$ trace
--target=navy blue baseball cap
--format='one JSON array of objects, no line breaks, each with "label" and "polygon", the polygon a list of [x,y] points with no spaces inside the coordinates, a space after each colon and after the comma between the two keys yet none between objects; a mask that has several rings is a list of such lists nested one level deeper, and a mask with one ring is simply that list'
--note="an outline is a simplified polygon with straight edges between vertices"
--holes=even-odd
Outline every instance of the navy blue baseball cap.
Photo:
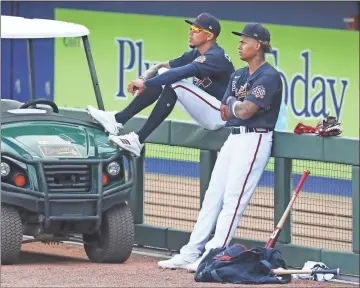
[{"label": "navy blue baseball cap", "polygon": [[198,15],[195,21],[185,20],[188,24],[195,25],[199,27],[207,30],[211,32],[217,36],[219,36],[221,30],[220,23],[218,19],[212,15],[208,13],[203,13],[199,15]]},{"label": "navy blue baseball cap", "polygon": [[270,34],[268,30],[265,27],[258,23],[249,23],[243,28],[242,32],[231,32],[234,34],[240,36],[244,35],[245,36],[250,37],[259,41],[262,41],[270,43]]}]

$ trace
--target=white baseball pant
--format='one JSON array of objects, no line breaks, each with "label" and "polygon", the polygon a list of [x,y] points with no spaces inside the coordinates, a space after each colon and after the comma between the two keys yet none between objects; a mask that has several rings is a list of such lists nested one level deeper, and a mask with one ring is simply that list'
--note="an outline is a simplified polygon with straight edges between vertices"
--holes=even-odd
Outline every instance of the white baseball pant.
[{"label": "white baseball pant", "polygon": [[[185,80],[181,80],[176,82],[171,85],[178,97],[177,104],[185,110],[189,116],[201,126],[205,129],[210,130],[217,130],[225,126],[226,122],[221,119],[220,108],[221,102],[195,85]],[[160,68],[158,72],[160,75],[170,69],[164,68]]]},{"label": "white baseball pant", "polygon": [[[205,195],[199,215],[188,243],[181,248],[180,252],[185,258],[192,259],[197,258],[205,247],[205,254],[212,248],[226,247],[230,242],[235,232],[241,217],[254,192],[264,170],[270,158],[273,132],[259,133],[253,133],[235,134],[237,135],[230,134],[228,138],[221,149],[214,167],[209,185]],[[213,238],[208,242],[210,236],[216,224],[216,229]]]}]

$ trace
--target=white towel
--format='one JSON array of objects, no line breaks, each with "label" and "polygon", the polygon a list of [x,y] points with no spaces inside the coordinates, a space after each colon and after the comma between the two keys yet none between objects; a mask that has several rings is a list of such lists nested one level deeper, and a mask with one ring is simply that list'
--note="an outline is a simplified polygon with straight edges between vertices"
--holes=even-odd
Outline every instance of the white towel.
[{"label": "white towel", "polygon": [[[308,274],[294,274],[291,276],[295,279],[307,279],[317,281],[327,281],[331,280],[334,276],[333,274],[312,274],[314,275]],[[302,269],[303,270],[307,270],[312,269],[310,270],[326,269],[330,269],[325,264],[321,262],[307,261]]]}]

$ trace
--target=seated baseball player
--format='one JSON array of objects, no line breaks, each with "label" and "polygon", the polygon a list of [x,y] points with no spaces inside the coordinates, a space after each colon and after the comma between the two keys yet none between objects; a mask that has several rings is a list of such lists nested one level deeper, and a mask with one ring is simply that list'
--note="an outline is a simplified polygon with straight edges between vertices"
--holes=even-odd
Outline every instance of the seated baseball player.
[{"label": "seated baseball player", "polygon": [[[270,157],[273,140],[273,132],[278,118],[282,97],[282,82],[279,72],[266,61],[264,54],[271,51],[269,30],[257,23],[250,23],[244,27],[242,32],[232,32],[240,37],[238,49],[240,59],[249,64],[243,68],[239,69],[232,74],[226,91],[222,100],[221,111],[222,119],[226,121],[226,127],[229,127],[230,133],[217,158],[198,218],[188,243],[180,249],[180,253],[168,260],[161,261],[157,264],[164,268],[180,268],[195,272],[200,263],[211,249],[227,247],[230,243],[242,216],[252,196]],[[215,227],[215,232],[213,238],[209,239]]]},{"label": "seated baseball player", "polygon": [[[122,111],[115,114],[99,110],[90,106],[86,107],[88,111],[96,121],[100,123],[109,134],[109,141],[123,149],[130,151],[135,155],[139,156],[144,145],[146,138],[169,116],[178,100],[180,105],[199,125],[208,130],[216,130],[224,127],[225,121],[221,119],[220,112],[221,101],[231,75],[235,70],[230,58],[217,43],[221,28],[218,19],[207,13],[202,13],[194,21],[184,20],[190,25],[189,38],[189,44],[192,49],[181,56],[168,62],[157,64],[150,68],[138,79],[131,81],[128,85],[128,91],[132,94],[138,93],[133,101]],[[132,132],[126,135],[117,136],[125,123],[135,115],[158,100],[146,123],[137,133]],[[193,83],[184,80],[193,76]]]}]

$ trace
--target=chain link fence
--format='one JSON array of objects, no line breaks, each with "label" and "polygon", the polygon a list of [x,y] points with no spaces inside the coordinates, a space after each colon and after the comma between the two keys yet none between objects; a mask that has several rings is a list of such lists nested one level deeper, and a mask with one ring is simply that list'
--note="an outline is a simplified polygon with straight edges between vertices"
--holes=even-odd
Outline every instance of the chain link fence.
[{"label": "chain link fence", "polygon": [[293,206],[291,227],[292,231],[292,241],[294,244],[340,251],[352,252],[352,246],[352,167],[349,165],[311,161],[293,160],[292,171],[293,189],[297,185],[303,170],[307,169],[312,172],[304,184],[298,198]]},{"label": "chain link fence", "polygon": [[[293,244],[323,248],[340,251],[351,251],[352,235],[351,166],[300,160],[293,160],[292,183],[294,190],[304,169],[309,169],[311,173],[304,185],[293,207],[291,220],[292,240]],[[145,164],[145,185],[144,224],[166,227],[187,231],[192,231],[200,209],[200,167],[199,163],[200,151],[196,149],[154,144],[147,144]],[[270,158],[259,184],[248,206],[245,210],[235,234],[238,237],[262,241],[266,242],[271,234],[274,227],[274,158]]]},{"label": "chain link fence", "polygon": [[168,227],[181,230],[188,231],[192,230],[198,215],[200,204],[200,183],[199,150],[187,148],[177,147],[155,144],[147,144],[146,149],[145,169],[144,190],[144,223],[157,226]]}]

